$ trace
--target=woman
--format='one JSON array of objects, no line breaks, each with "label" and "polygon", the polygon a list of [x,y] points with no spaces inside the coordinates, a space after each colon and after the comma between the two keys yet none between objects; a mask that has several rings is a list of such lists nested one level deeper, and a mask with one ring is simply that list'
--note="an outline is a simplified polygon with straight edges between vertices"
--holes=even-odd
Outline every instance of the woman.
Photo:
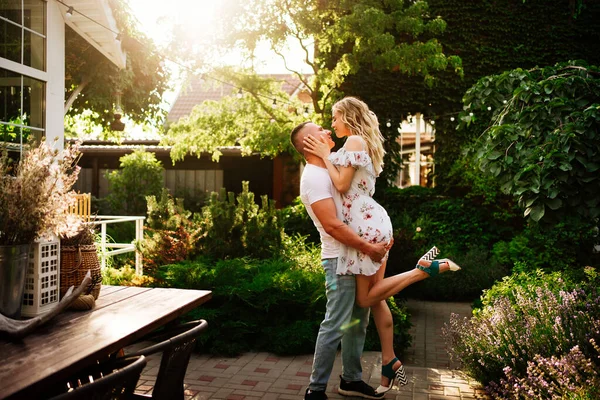
[{"label": "woman", "polygon": [[[347,137],[344,146],[332,155],[328,145],[309,136],[304,141],[306,151],[321,157],[325,163],[333,183],[341,195],[341,213],[344,221],[360,236],[374,243],[391,241],[393,236],[391,221],[384,208],[373,199],[375,180],[382,170],[384,153],[383,140],[377,118],[364,102],[354,97],[346,97],[333,105],[332,126],[338,138]],[[364,254],[352,248],[343,246],[337,271],[339,275],[350,274],[356,275],[357,292],[356,297],[357,304],[362,307],[371,307],[380,339],[382,352],[382,377],[377,392],[382,393],[390,391],[396,379],[401,386],[408,382],[401,362],[396,358],[393,347],[393,321],[386,299],[413,283],[449,270],[456,271],[461,268],[449,259],[429,261],[438,253],[435,247],[419,260],[416,269],[384,279],[387,256],[380,262],[374,262]]]}]

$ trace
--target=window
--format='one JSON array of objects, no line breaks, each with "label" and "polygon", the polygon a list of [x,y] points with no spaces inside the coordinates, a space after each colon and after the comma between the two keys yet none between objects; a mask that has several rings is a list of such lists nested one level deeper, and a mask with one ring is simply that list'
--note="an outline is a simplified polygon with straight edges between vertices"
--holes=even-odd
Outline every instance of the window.
[{"label": "window", "polygon": [[0,141],[22,144],[28,140],[32,135],[39,139],[44,135],[45,121],[45,98],[46,82],[38,78],[46,74],[32,73],[46,70],[46,2],[42,0],[0,0]]}]

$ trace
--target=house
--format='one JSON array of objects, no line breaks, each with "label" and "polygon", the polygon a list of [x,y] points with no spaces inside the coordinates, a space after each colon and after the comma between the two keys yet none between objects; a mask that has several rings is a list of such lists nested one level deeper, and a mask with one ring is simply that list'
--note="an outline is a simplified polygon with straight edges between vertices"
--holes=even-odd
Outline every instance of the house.
[{"label": "house", "polygon": [[11,143],[12,148],[19,150],[30,134],[39,139],[43,137],[57,148],[63,149],[64,133],[65,74],[65,24],[70,27],[112,62],[120,68],[124,68],[126,64],[126,56],[115,36],[117,26],[107,0],[70,0],[68,5],[59,0],[29,0],[25,1],[0,2],[0,141]]}]

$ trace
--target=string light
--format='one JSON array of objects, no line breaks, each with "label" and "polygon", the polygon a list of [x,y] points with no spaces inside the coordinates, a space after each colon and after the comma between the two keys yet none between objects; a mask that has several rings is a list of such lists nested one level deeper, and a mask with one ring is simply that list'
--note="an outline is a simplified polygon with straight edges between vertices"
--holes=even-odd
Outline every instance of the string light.
[{"label": "string light", "polygon": [[243,97],[243,92],[241,88],[240,88],[237,94],[237,98],[240,99]]},{"label": "string light", "polygon": [[75,9],[71,6],[68,6],[68,9],[65,15],[70,18],[71,17],[72,17],[74,10]]},{"label": "string light", "polygon": [[115,38],[116,41],[121,41],[122,37],[121,33],[118,33]]},{"label": "string light", "polygon": [[452,117],[451,116],[450,121],[454,122],[452,121],[455,121],[455,119],[456,118]]},{"label": "string light", "polygon": [[391,127],[391,121],[392,120],[388,119],[386,125],[388,128]]},{"label": "string light", "polygon": [[303,115],[305,118],[309,116],[309,108],[310,107],[306,106],[304,107],[304,111]]},{"label": "string light", "polygon": [[272,108],[276,108],[277,106],[277,100],[275,99],[273,99],[272,106]]},{"label": "string light", "polygon": [[488,111],[491,111],[492,109],[489,105],[487,108]]}]

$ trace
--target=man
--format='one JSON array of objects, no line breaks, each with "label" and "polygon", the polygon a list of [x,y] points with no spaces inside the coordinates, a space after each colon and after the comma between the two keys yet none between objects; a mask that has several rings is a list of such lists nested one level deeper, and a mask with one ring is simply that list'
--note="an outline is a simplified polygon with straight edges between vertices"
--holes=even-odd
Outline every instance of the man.
[{"label": "man", "polygon": [[343,395],[375,399],[383,398],[384,394],[376,394],[375,390],[362,380],[361,356],[363,349],[369,317],[369,308],[361,308],[355,305],[356,284],[355,277],[351,275],[336,275],[337,264],[340,242],[361,251],[377,261],[382,259],[389,248],[384,243],[372,244],[361,238],[350,228],[337,218],[336,207],[337,192],[332,182],[322,159],[304,150],[303,140],[308,134],[318,139],[322,137],[326,138],[332,148],[331,132],[311,122],[305,122],[292,129],[291,142],[299,153],[303,155],[307,163],[302,174],[300,189],[301,199],[320,234],[322,265],[326,273],[326,291],[327,301],[325,318],[321,324],[315,347],[315,352],[310,382],[305,395],[305,400],[313,400],[328,399],[325,393],[340,341],[342,346],[342,374],[338,392]]}]

